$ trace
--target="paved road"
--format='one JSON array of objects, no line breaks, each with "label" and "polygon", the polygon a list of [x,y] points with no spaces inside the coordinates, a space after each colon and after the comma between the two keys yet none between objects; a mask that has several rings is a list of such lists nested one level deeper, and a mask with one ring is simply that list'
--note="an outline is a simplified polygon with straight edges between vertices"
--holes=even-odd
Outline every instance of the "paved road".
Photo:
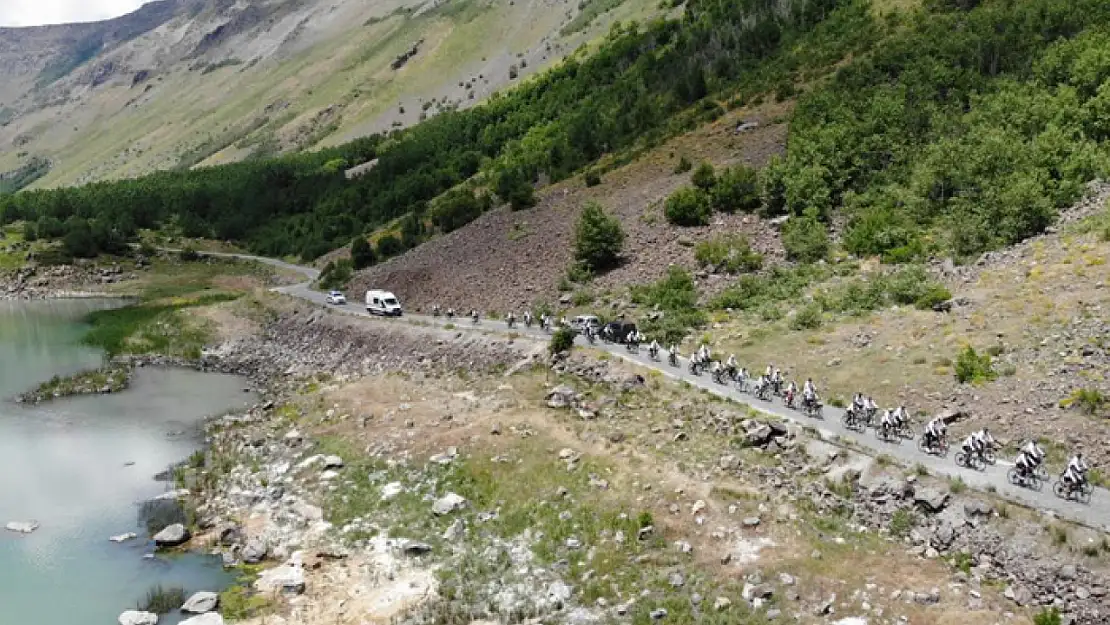
[{"label": "paved road", "polygon": [[[799,411],[789,409],[778,399],[766,402],[739,391],[733,386],[714,383],[708,374],[694,375],[689,372],[688,361],[681,357],[677,367],[650,358],[645,348],[634,354],[621,345],[606,344],[600,341],[591,346],[644,367],[652,368],[674,379],[684,381],[717,395],[817,430],[826,438],[849,443],[858,450],[873,455],[886,455],[909,467],[924,465],[932,475],[960,478],[971,487],[983,490],[992,490],[1008,500],[1035,508],[1050,511],[1063,518],[1106,531],[1110,531],[1110,490],[1096,488],[1089,504],[1062,500],[1052,493],[1054,474],[1039,492],[1010,484],[1005,473],[1012,464],[1001,458],[997,464],[979,471],[955,466],[954,457],[960,440],[951,441],[953,448],[946,458],[928,455],[918,451],[916,440],[889,443],[878,439],[870,429],[862,433],[848,429],[841,424],[842,410],[825,405],[823,419],[808,418]],[[318,270],[272,259],[245,255],[212,253],[213,256],[236,257],[260,262],[298,273],[313,281],[320,275]],[[273,290],[326,306],[325,294],[311,289],[311,282],[275,288]],[[484,320],[477,324],[463,318],[452,321],[457,329],[509,333],[504,321]],[[407,314],[403,319],[435,326],[443,326],[451,322],[443,318]],[[348,314],[370,317],[360,301],[352,301],[346,306],[333,308]],[[521,325],[511,331],[519,335],[545,341],[548,334],[537,328],[526,329]],[[923,424],[917,423],[915,427],[919,436]],[[584,338],[578,337],[578,344],[585,345]],[[396,323],[401,321],[390,319],[382,322]]]}]

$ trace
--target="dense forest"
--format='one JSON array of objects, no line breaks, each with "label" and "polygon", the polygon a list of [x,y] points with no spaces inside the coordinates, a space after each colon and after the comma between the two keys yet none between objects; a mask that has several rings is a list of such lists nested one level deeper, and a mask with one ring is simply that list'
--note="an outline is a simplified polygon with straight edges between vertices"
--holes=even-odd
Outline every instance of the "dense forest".
[{"label": "dense forest", "polygon": [[[616,26],[603,43],[478,107],[444,113],[412,128],[323,151],[56,190],[23,192],[0,197],[0,224],[24,219],[29,236],[62,238],[76,256],[114,249],[141,229],[175,224],[187,235],[237,240],[262,255],[316,257],[401,216],[401,237],[385,237],[370,258],[381,259],[418,243],[429,225],[444,231],[460,227],[490,206],[490,199],[456,187],[477,176],[489,193],[521,210],[531,205],[534,181],[563,179],[591,166],[599,157],[648,145],[721,115],[723,109],[768,97],[797,98],[786,154],[760,173],[761,212],[802,215],[808,237],[839,212],[848,218],[843,244],[851,252],[904,262],[942,251],[963,259],[1040,231],[1081,192],[1082,184],[1105,171],[1110,122],[1110,0],[925,0],[924,6],[900,12],[862,0],[689,0],[682,18]],[[377,158],[377,165],[361,178],[347,181],[344,167]]]},{"label": "dense forest", "polygon": [[[256,253],[314,258],[362,233],[407,213],[423,215],[429,201],[483,170],[494,193],[520,208],[531,203],[532,182],[542,173],[558,181],[606,154],[698,122],[698,116],[720,114],[719,106],[693,106],[711,93],[763,90],[768,76],[784,76],[775,63],[799,68],[816,63],[832,63],[868,37],[866,4],[842,0],[813,0],[803,3],[779,3],[774,0],[691,0],[683,19],[617,27],[592,55],[582,54],[483,105],[464,111],[445,112],[408,130],[321,152],[180,172],[159,173],[132,180],[92,184],[85,187],[20,193],[0,200],[0,222],[21,220],[46,227],[27,234],[49,236],[75,229],[94,231],[107,247],[139,230],[173,221],[188,235],[242,241]],[[781,52],[828,23],[838,32],[825,34],[830,52],[822,59],[806,54],[788,63]],[[346,181],[343,167],[376,157],[377,166],[357,180]]]}]

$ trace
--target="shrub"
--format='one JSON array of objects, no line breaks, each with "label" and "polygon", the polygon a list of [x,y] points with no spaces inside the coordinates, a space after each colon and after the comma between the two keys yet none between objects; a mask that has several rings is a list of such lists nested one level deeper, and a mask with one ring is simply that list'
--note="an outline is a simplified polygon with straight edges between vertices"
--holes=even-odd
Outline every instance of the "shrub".
[{"label": "shrub", "polygon": [[710,192],[716,184],[716,177],[714,167],[708,161],[703,161],[692,174],[691,183],[697,188],[706,193]]},{"label": "shrub", "polygon": [[569,351],[573,346],[576,334],[573,330],[564,327],[555,331],[550,341],[549,347],[549,351],[552,355],[561,354]]},{"label": "shrub", "polygon": [[470,190],[461,188],[449,191],[435,201],[430,212],[431,221],[442,232],[449,233],[477,219],[482,213],[484,208],[482,203]]},{"label": "shrub", "polygon": [[340,259],[340,260],[329,262],[322,271],[319,280],[320,287],[328,290],[345,288],[352,277],[352,271],[353,265],[350,259]]},{"label": "shrub", "polygon": [[782,234],[783,244],[789,258],[802,262],[815,262],[826,257],[829,247],[827,232],[825,226],[810,210],[806,215],[790,219],[783,227]]},{"label": "shrub", "polygon": [[1093,416],[1101,412],[1107,403],[1107,399],[1099,390],[1092,388],[1075,389],[1067,400],[1061,402],[1064,407],[1075,407],[1085,414]]},{"label": "shrub", "polygon": [[666,218],[670,223],[680,226],[703,226],[708,224],[711,213],[711,208],[707,197],[705,193],[696,188],[686,187],[678,190],[669,197],[665,203],[664,212]]},{"label": "shrub", "polygon": [[711,192],[713,207],[717,210],[730,213],[738,210],[747,212],[757,210],[761,204],[761,194],[758,173],[754,169],[741,165],[727,169],[718,176]]},{"label": "shrub", "polygon": [[350,249],[350,256],[354,270],[360,270],[372,266],[376,261],[376,256],[373,248],[364,236],[358,236],[352,242]]},{"label": "shrub", "polygon": [[670,266],[664,279],[652,284],[632,287],[631,292],[633,302],[643,306],[656,308],[665,314],[654,320],[645,320],[642,324],[644,332],[653,337],[666,343],[679,343],[691,329],[703,326],[706,322],[706,314],[697,307],[698,293],[692,277],[688,272],[677,266]]},{"label": "shrub", "polygon": [[892,535],[898,537],[905,537],[916,526],[917,522],[916,514],[911,509],[898,509],[893,514],[889,526],[889,530]]},{"label": "shrub", "polygon": [[196,262],[200,260],[201,256],[193,247],[187,246],[179,252],[179,259],[183,262]]},{"label": "shrub", "polygon": [[702,267],[711,267],[729,274],[735,274],[756,271],[762,266],[763,256],[752,249],[746,237],[739,235],[726,235],[698,243],[695,247],[695,258]]},{"label": "shrub", "polygon": [[591,169],[586,172],[584,176],[584,182],[587,187],[591,187],[598,186],[601,182],[601,177],[597,170]]},{"label": "shrub", "polygon": [[1045,608],[1036,614],[1033,619],[1034,625],[1061,625],[1061,617],[1057,608],[1053,607],[1054,608]]},{"label": "shrub", "polygon": [[790,324],[792,329],[799,330],[814,329],[820,327],[822,320],[822,310],[819,304],[813,302],[803,307],[797,311]]},{"label": "shrub", "polygon": [[376,246],[376,254],[379,260],[384,260],[397,255],[404,251],[404,247],[400,238],[394,234],[386,234],[378,239]]},{"label": "shrub", "polygon": [[590,202],[583,208],[576,229],[574,258],[589,270],[595,272],[615,266],[619,259],[625,236],[618,219],[608,214],[601,205],[595,202]]},{"label": "shrub", "polygon": [[680,174],[685,173],[691,170],[693,166],[690,160],[685,156],[681,156],[674,170],[674,174]]},{"label": "shrub", "polygon": [[165,614],[178,609],[185,603],[185,590],[179,587],[164,587],[159,584],[148,589],[145,596],[137,606],[138,610],[159,614]]},{"label": "shrub", "polygon": [[957,380],[961,383],[970,383],[977,384],[995,379],[996,375],[992,366],[992,360],[989,354],[978,354],[972,346],[968,345],[958,355],[955,366],[955,373]]}]

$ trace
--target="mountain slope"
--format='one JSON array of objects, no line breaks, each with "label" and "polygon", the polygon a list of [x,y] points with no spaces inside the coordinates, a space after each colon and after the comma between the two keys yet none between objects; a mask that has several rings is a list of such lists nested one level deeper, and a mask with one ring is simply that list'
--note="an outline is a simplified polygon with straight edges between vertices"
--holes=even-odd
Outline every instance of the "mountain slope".
[{"label": "mountain slope", "polygon": [[15,170],[31,158],[48,158],[55,167],[38,185],[53,186],[140,174],[153,170],[231,161],[338,142],[394,126],[411,124],[446,107],[473,105],[501,87],[559,59],[582,42],[607,29],[611,20],[641,15],[652,5],[645,0],[632,0],[591,22],[590,28],[563,36],[558,32],[580,12],[576,4],[538,0],[387,1],[370,3],[359,0],[162,0],[124,17],[100,23],[0,30],[0,171]]}]

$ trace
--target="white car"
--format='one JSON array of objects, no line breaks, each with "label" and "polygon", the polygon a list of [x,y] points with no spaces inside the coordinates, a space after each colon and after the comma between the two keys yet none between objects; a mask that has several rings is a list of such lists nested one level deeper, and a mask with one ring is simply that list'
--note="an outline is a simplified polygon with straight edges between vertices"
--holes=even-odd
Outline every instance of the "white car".
[{"label": "white car", "polygon": [[329,304],[338,305],[346,305],[347,301],[343,293],[339,291],[334,290],[329,292],[326,298],[326,302]]}]

